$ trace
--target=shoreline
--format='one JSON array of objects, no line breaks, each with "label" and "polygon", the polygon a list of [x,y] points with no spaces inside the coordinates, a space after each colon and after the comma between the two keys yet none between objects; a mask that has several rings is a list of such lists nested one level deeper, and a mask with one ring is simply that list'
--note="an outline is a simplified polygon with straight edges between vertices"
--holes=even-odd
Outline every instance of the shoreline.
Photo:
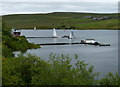
[{"label": "shoreline", "polygon": [[[72,29],[75,30],[120,30],[120,29]],[[35,29],[38,30],[54,30],[52,29]],[[33,29],[17,29],[20,30],[35,30]],[[57,29],[56,27],[56,30],[71,30],[69,29]]]}]

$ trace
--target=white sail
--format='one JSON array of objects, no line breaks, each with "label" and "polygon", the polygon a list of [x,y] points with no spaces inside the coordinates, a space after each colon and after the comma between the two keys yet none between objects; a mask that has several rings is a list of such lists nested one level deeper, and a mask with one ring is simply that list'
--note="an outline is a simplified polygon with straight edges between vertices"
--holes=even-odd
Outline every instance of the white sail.
[{"label": "white sail", "polygon": [[69,38],[70,39],[74,38],[73,31],[72,30],[74,29],[71,29],[70,33]]},{"label": "white sail", "polygon": [[57,37],[57,34],[55,28],[53,30],[53,37]]},{"label": "white sail", "polygon": [[71,39],[72,38],[72,34],[70,30],[70,33],[69,38]]},{"label": "white sail", "polygon": [[34,30],[36,30],[36,27],[34,27]]}]

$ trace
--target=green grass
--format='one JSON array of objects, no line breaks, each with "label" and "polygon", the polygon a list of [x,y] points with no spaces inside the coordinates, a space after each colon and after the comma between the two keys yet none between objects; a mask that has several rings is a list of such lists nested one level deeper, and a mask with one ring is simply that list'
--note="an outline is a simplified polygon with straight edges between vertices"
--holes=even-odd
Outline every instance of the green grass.
[{"label": "green grass", "polygon": [[[28,29],[32,28],[36,26],[39,29],[52,29],[53,27],[58,28],[68,28],[72,26],[73,26],[77,29],[118,29],[118,14],[101,14],[85,13],[80,13],[64,12],[54,12],[56,13],[42,14],[23,14],[9,15],[3,16],[3,21],[4,21],[10,26],[13,28],[21,29],[23,28]],[[82,17],[86,17],[84,16],[88,16],[99,17],[108,16],[112,17],[112,19],[106,20],[97,21],[90,19],[85,19]],[[66,26],[64,27],[61,26]],[[119,27],[120,29],[120,26]]]},{"label": "green grass", "polygon": [[95,29],[117,29],[118,27],[117,28],[118,24],[118,20],[114,19],[110,19],[112,20],[106,20],[93,22],[89,23],[86,23],[75,25],[79,28],[77,29],[82,28],[84,29],[90,27],[88,28]]}]

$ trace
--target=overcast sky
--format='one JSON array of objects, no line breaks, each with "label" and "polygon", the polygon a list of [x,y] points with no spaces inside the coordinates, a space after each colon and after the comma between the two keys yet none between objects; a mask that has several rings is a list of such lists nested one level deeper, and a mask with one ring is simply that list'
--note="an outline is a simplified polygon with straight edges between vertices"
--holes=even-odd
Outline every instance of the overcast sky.
[{"label": "overcast sky", "polygon": [[83,2],[81,1],[88,2],[118,2],[120,0],[2,0],[2,2]]},{"label": "overcast sky", "polygon": [[60,0],[35,0],[27,1],[29,0],[24,0],[24,3],[23,0],[5,0],[0,4],[2,8],[1,10],[0,8],[0,15],[13,14],[25,14],[38,13],[42,13],[59,12],[82,12],[99,13],[117,13],[118,11],[118,0],[61,0],[61,3]]}]

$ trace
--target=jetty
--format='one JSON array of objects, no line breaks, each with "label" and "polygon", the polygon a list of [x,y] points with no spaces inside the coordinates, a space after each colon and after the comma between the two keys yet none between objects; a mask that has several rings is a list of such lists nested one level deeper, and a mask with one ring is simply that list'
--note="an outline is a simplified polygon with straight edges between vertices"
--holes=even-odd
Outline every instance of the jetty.
[{"label": "jetty", "polygon": [[72,43],[44,43],[39,45],[65,45],[76,44],[80,44],[80,42],[76,42]]},{"label": "jetty", "polygon": [[68,42],[64,43],[42,43],[39,45],[66,45],[79,44],[91,45],[98,46],[110,46],[110,44],[95,43],[93,45],[92,43],[88,43],[78,42],[68,43],[70,42],[66,43]]}]

